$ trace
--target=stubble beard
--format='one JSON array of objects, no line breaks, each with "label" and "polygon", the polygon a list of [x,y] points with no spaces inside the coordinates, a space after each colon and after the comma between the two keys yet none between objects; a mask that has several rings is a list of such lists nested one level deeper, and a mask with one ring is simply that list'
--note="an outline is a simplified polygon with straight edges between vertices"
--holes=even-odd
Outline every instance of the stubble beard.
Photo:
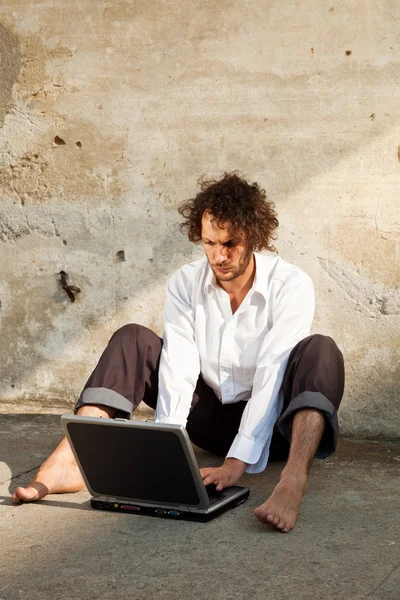
[{"label": "stubble beard", "polygon": [[[239,277],[244,273],[248,266],[252,257],[253,253],[253,249],[248,249],[243,255],[241,259],[237,268],[230,272],[226,273],[226,275],[221,277],[221,275],[217,273],[213,267],[212,269],[216,278],[216,282],[228,282],[233,280]],[[223,268],[222,264],[220,268]]]}]

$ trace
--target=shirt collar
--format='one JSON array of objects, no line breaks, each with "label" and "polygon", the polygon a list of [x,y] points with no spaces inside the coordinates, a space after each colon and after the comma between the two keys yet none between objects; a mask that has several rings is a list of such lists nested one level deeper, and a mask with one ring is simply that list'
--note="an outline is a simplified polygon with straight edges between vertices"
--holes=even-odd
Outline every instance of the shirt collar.
[{"label": "shirt collar", "polygon": [[268,257],[259,253],[254,252],[255,261],[256,265],[256,270],[255,279],[253,285],[252,290],[257,292],[261,294],[267,300],[268,296],[269,278],[268,276],[272,265],[267,267]]},{"label": "shirt collar", "polygon": [[[265,259],[261,254],[254,252],[256,267],[256,272],[254,281],[251,289],[249,293],[250,295],[255,292],[260,293],[266,300],[268,293],[268,272],[265,272],[265,266],[263,263]],[[218,289],[219,287],[217,284],[215,276],[206,258],[207,264],[206,266],[207,272],[204,285],[204,293],[210,292],[213,289]]]},{"label": "shirt collar", "polygon": [[206,262],[206,272],[207,274],[205,279],[204,288],[204,293],[206,293],[210,292],[214,287],[215,290],[218,286],[217,285],[215,276],[208,262],[207,258],[205,258]]}]

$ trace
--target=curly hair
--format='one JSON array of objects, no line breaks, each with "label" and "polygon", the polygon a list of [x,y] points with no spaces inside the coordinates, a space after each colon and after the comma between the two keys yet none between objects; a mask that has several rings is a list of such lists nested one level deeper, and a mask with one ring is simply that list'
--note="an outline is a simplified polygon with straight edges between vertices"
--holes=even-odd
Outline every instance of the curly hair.
[{"label": "curly hair", "polygon": [[178,207],[178,212],[185,218],[185,222],[181,223],[180,230],[188,235],[189,240],[197,244],[202,240],[202,218],[205,212],[211,213],[218,226],[222,227],[224,223],[229,222],[233,228],[243,232],[246,237],[246,243],[255,251],[267,250],[276,251],[272,241],[276,239],[276,230],[279,224],[275,210],[275,205],[267,199],[265,190],[261,189],[257,183],[250,184],[238,176],[236,172],[226,173],[220,181],[205,181],[200,184],[201,191],[193,198],[182,202]]}]

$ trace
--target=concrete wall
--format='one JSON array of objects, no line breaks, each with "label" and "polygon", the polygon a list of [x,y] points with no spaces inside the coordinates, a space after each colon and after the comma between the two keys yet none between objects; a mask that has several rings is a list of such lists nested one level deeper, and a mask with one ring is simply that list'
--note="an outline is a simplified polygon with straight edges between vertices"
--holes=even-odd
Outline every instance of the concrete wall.
[{"label": "concrete wall", "polygon": [[[315,281],[318,305],[314,331],[331,334],[343,350],[347,364],[347,387],[340,420],[346,434],[395,437],[400,431],[399,387],[400,327],[400,117],[399,110],[400,4],[395,0],[361,2],[256,0],[185,0],[178,2],[163,0],[18,0],[0,3],[0,298],[1,304],[0,391],[4,409],[71,406],[113,330],[134,320],[162,332],[161,310],[166,279],[178,266],[201,254],[178,232],[177,202],[195,193],[199,176],[217,177],[233,169],[262,184],[277,205],[281,226],[277,246],[281,256],[305,269]],[[73,304],[58,282],[61,269],[68,273],[69,283],[82,289]]]}]

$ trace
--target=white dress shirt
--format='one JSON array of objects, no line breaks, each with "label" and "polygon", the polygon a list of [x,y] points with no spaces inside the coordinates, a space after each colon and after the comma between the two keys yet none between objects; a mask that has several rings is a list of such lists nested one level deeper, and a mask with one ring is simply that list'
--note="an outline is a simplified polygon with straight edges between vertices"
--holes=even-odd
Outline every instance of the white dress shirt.
[{"label": "white dress shirt", "polygon": [[314,313],[314,289],[310,277],[297,267],[276,256],[254,253],[256,269],[253,285],[236,312],[232,314],[229,295],[218,285],[206,258],[185,265],[168,280],[164,312],[164,336],[159,371],[159,393],[155,421],[186,425],[194,391],[200,371],[205,382],[211,387],[222,404],[234,403],[243,400],[247,401],[238,432],[227,455],[248,463],[247,472],[256,473],[265,469],[268,459],[270,442],[274,426],[282,410],[283,394],[280,389],[290,351],[298,342],[309,335]]}]

